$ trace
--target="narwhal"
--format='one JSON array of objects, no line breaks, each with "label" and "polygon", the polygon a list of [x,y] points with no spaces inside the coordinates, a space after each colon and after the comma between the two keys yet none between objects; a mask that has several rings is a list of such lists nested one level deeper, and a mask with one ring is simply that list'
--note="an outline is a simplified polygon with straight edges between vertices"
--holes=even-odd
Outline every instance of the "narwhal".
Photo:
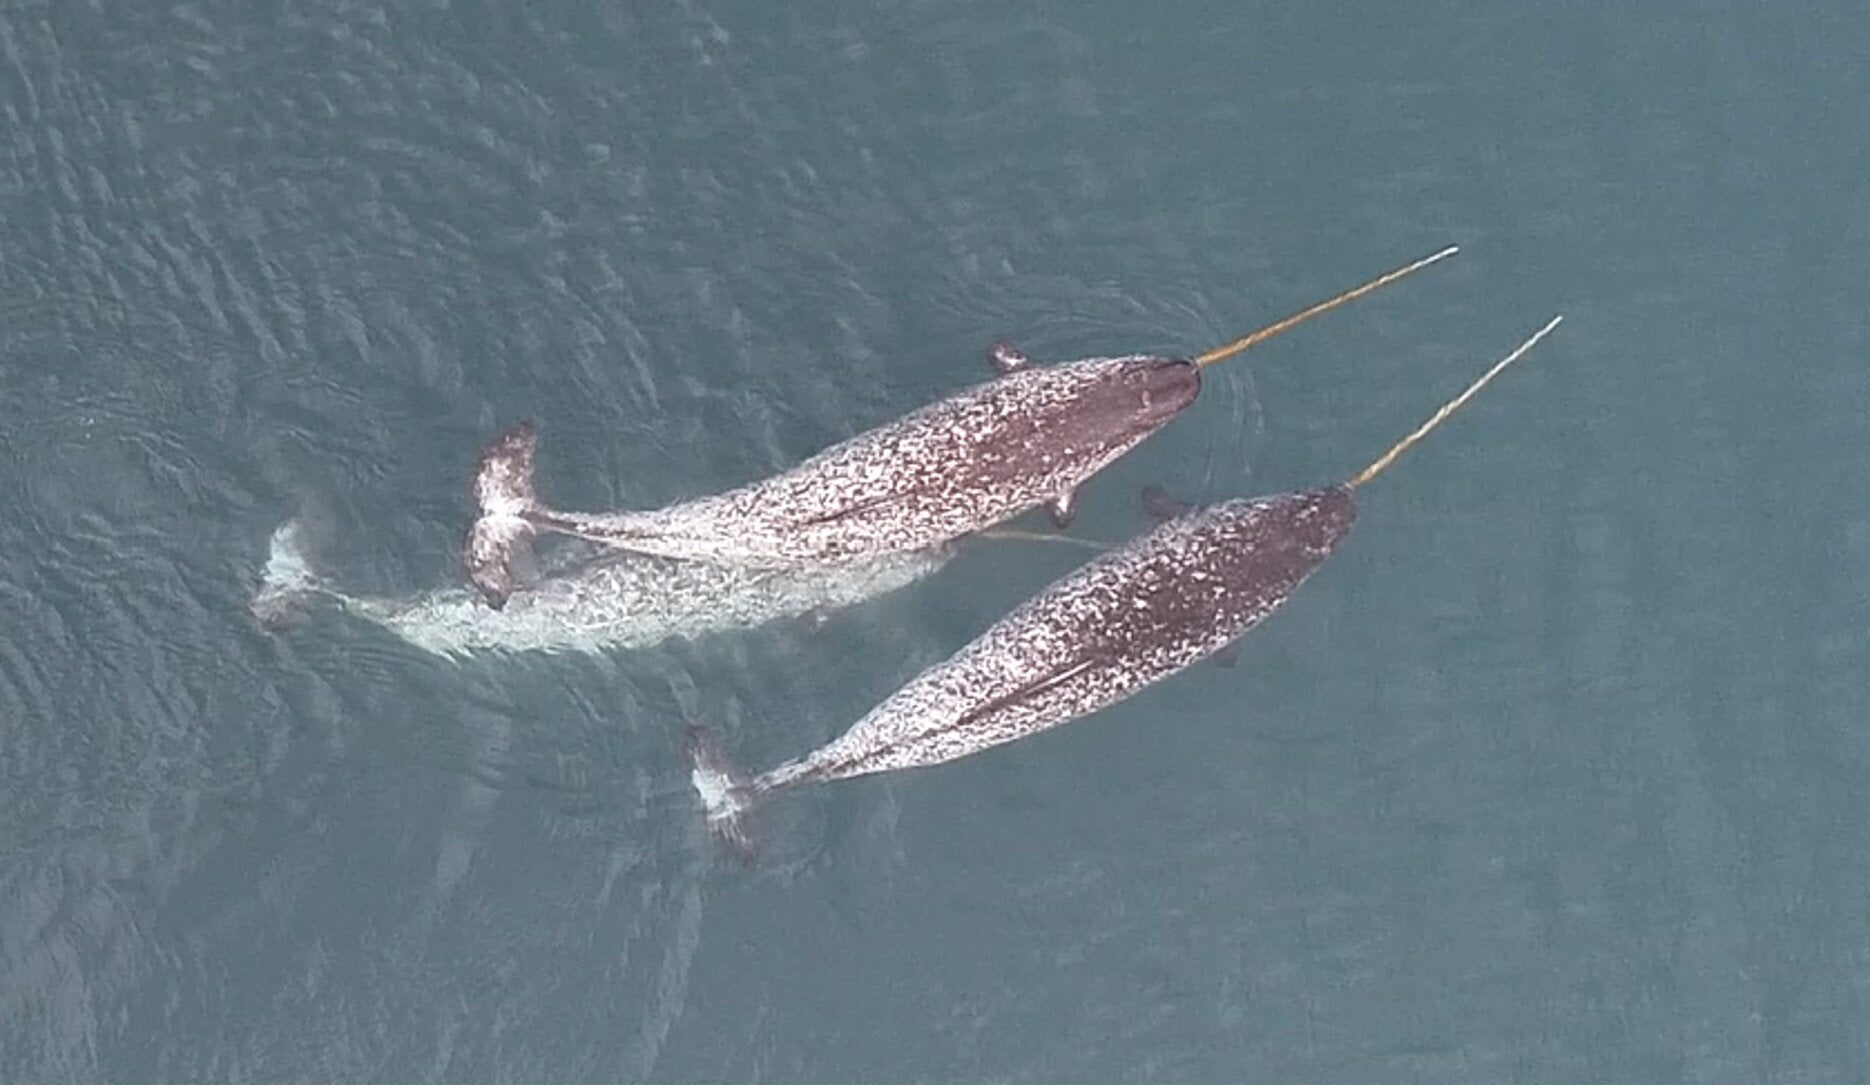
[{"label": "narwhal", "polygon": [[762,568],[683,561],[577,543],[552,558],[506,608],[489,609],[472,590],[455,584],[399,595],[371,595],[342,588],[315,567],[308,556],[303,523],[295,519],[276,530],[251,611],[269,629],[283,626],[316,603],[380,626],[414,646],[451,658],[531,652],[588,653],[647,648],[672,640],[696,641],[792,619],[823,617],[911,585],[941,568],[956,550],[951,544],[839,564]]},{"label": "narwhal", "polygon": [[738,841],[740,817],[753,803],[798,786],[940,764],[1026,737],[1103,709],[1218,652],[1277,611],[1342,542],[1356,519],[1356,493],[1552,331],[1562,318],[1553,319],[1417,428],[1351,479],[1322,489],[1227,501],[1176,516],[1136,539],[1085,564],[1013,610],[946,661],[932,666],[887,698],[841,736],[816,750],[749,779],[729,768],[705,733],[691,729],[689,743],[693,784],[702,797],[709,824],[717,833]]},{"label": "narwhal", "polygon": [[492,606],[501,607],[516,589],[514,563],[541,531],[567,534],[639,553],[735,565],[764,566],[843,562],[941,545],[1045,504],[1061,527],[1071,519],[1077,487],[1158,430],[1197,398],[1205,368],[1456,253],[1453,245],[1192,359],[1139,354],[1035,366],[1009,343],[994,344],[988,355],[999,375],[831,447],[781,473],[728,491],[653,510],[582,513],[550,509],[537,498],[533,469],[538,434],[524,422],[493,438],[480,454],[473,488],[476,516],[463,547],[463,562],[469,579]]}]

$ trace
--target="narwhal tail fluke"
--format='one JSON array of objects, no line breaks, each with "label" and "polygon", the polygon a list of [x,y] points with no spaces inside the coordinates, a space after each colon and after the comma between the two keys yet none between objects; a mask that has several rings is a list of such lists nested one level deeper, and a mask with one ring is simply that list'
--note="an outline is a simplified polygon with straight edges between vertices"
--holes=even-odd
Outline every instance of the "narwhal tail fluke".
[{"label": "narwhal tail fluke", "polygon": [[528,517],[541,511],[534,486],[534,460],[537,443],[536,427],[530,422],[522,422],[497,435],[480,452],[472,489],[476,515],[464,542],[463,561],[466,574],[485,600],[497,609],[503,606],[516,587],[515,563],[525,556],[538,530]]},{"label": "narwhal tail fluke", "polygon": [[291,623],[311,600],[331,591],[313,568],[306,553],[303,538],[304,530],[300,521],[294,518],[276,529],[270,539],[268,558],[262,572],[261,583],[250,605],[253,614],[262,625],[275,630]]},{"label": "narwhal tail fluke", "polygon": [[727,760],[712,734],[699,727],[691,727],[686,735],[685,750],[690,767],[690,780],[702,802],[707,825],[711,834],[728,845],[745,860],[751,857],[753,851],[744,818],[757,799],[759,790],[749,778]]}]

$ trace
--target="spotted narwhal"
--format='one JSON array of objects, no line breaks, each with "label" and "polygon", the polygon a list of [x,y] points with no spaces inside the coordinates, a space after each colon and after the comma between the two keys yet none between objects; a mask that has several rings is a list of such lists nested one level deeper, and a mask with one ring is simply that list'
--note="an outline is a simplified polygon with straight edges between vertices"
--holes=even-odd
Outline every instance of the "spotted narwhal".
[{"label": "spotted narwhal", "polygon": [[1060,527],[1070,521],[1076,488],[1165,425],[1198,397],[1203,368],[1454,253],[1452,246],[1194,359],[1134,354],[1035,366],[1009,344],[995,344],[988,355],[999,375],[820,452],[790,470],[740,488],[654,510],[582,513],[553,510],[538,501],[532,472],[537,432],[524,422],[493,439],[481,453],[474,486],[476,516],[464,546],[463,561],[469,578],[489,603],[499,608],[514,591],[513,559],[542,531],[563,533],[644,554],[752,566],[833,563],[929,548],[975,532],[1045,504]]},{"label": "spotted narwhal", "polygon": [[1355,493],[1558,325],[1556,317],[1384,455],[1346,482],[1316,490],[1223,502],[1175,517],[1132,542],[1094,559],[1013,610],[952,657],[922,672],[835,740],[750,780],[729,768],[704,732],[690,732],[692,780],[703,801],[711,828],[737,838],[739,817],[753,802],[796,786],[939,764],[1020,739],[1100,710],[1213,655],[1278,610],[1344,539],[1356,518]]}]

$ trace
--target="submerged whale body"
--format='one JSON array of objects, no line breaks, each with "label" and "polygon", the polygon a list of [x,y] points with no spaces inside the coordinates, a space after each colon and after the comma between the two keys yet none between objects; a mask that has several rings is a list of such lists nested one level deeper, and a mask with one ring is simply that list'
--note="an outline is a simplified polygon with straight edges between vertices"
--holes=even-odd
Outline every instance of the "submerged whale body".
[{"label": "submerged whale body", "polygon": [[1036,367],[1003,343],[989,354],[1000,375],[820,452],[790,470],[726,492],[654,510],[580,514],[552,509],[540,503],[534,488],[535,429],[524,423],[497,436],[481,453],[474,484],[477,515],[463,549],[468,578],[495,608],[514,595],[513,562],[540,532],[562,533],[638,553],[756,567],[845,562],[927,549],[986,528],[1045,503],[1059,522],[1069,521],[1074,489],[1162,427],[1198,396],[1201,370],[1193,361],[1145,355],[1091,359]]},{"label": "submerged whale body", "polygon": [[950,556],[945,547],[888,555],[867,562],[771,569],[725,566],[609,551],[563,563],[498,611],[487,607],[468,588],[444,588],[397,597],[364,596],[343,591],[313,569],[306,555],[300,525],[294,520],[275,530],[253,611],[264,623],[275,624],[310,603],[321,601],[382,627],[424,650],[450,656],[496,652],[594,652],[649,647],[671,639],[692,639],[845,608],[909,585],[939,568]]}]

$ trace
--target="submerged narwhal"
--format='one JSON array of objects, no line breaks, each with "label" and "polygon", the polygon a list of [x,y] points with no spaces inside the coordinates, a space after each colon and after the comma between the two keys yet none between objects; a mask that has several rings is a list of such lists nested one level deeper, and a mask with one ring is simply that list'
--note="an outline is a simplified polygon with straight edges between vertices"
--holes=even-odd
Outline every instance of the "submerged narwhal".
[{"label": "submerged narwhal", "polygon": [[1193,359],[1138,354],[1034,366],[1010,344],[995,344],[988,355],[999,375],[820,452],[790,470],[732,490],[654,510],[581,513],[550,509],[538,500],[532,471],[538,435],[526,422],[496,436],[481,452],[474,484],[476,515],[464,546],[463,560],[470,582],[497,608],[516,591],[514,562],[540,532],[558,532],[643,554],[748,566],[835,563],[927,549],[996,524],[1045,503],[1060,526],[1069,521],[1076,488],[1161,428],[1198,397],[1202,369],[1455,253],[1452,246]]},{"label": "submerged narwhal", "polygon": [[728,767],[705,733],[694,729],[689,738],[692,778],[716,833],[738,840],[740,816],[750,805],[781,790],[868,774],[934,765],[1014,741],[1105,708],[1212,655],[1274,613],[1343,540],[1356,518],[1355,493],[1558,325],[1556,317],[1381,457],[1344,483],[1316,490],[1223,502],[1179,516],[1082,566],[1012,611],[952,657],[923,671],[838,738],[810,753],[749,780]]},{"label": "submerged narwhal", "polygon": [[956,547],[942,546],[841,564],[759,568],[677,560],[579,544],[551,556],[524,592],[498,611],[483,605],[472,591],[456,585],[392,596],[366,594],[342,587],[314,567],[305,544],[305,526],[295,519],[276,530],[251,611],[269,628],[280,628],[317,603],[383,627],[414,646],[448,657],[529,652],[592,653],[651,647],[671,640],[697,641],[717,634],[747,630],[791,619],[822,618],[913,584],[944,566]]}]

